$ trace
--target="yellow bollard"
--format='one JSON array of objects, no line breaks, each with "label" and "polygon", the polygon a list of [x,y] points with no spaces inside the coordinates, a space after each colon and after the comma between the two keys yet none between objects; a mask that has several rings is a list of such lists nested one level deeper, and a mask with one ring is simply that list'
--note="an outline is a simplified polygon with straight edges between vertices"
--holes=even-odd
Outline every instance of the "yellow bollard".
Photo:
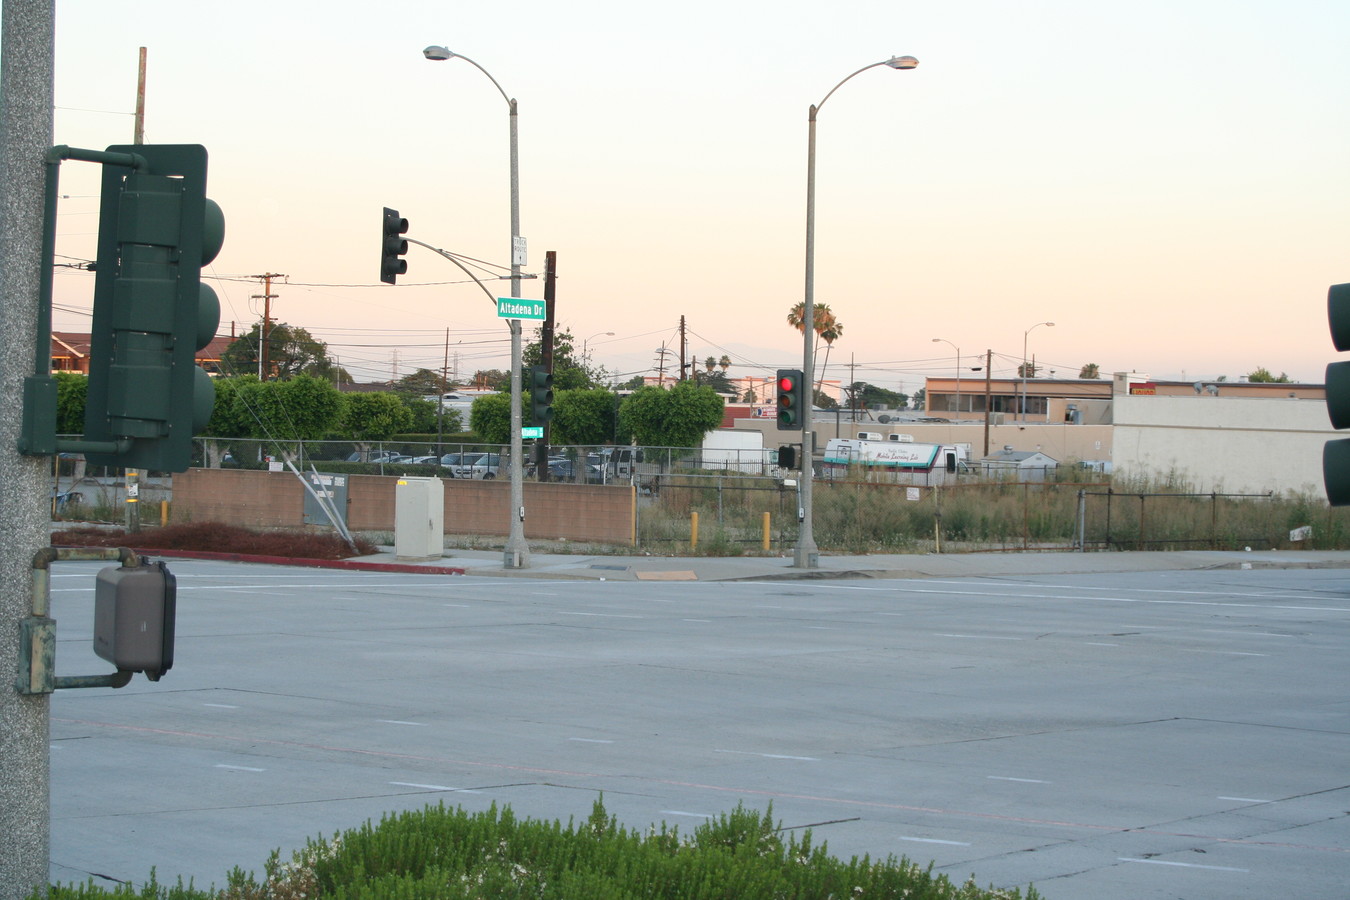
[{"label": "yellow bollard", "polygon": [[764,511],[762,519],[762,549],[766,552],[770,550],[771,538],[771,515],[768,511]]},{"label": "yellow bollard", "polygon": [[169,518],[169,502],[166,500],[161,500],[160,511],[161,527],[167,527]]},{"label": "yellow bollard", "polygon": [[699,515],[697,511],[691,512],[691,534],[690,543],[691,549],[696,549],[698,541],[698,525]]}]

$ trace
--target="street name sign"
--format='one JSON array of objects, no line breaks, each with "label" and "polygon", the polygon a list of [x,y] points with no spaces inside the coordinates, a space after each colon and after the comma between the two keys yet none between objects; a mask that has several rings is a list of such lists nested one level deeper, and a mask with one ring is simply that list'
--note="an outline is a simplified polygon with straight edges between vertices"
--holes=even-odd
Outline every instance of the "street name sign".
[{"label": "street name sign", "polygon": [[497,302],[497,314],[499,318],[536,320],[543,321],[546,317],[546,301],[539,299],[507,298],[498,297]]}]

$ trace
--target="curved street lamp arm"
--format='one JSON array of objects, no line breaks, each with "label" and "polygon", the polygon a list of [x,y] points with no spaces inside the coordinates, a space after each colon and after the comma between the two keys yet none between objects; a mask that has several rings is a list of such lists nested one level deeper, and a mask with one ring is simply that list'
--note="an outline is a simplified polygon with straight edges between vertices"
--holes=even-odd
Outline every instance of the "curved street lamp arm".
[{"label": "curved street lamp arm", "polygon": [[475,67],[487,77],[498,90],[514,112],[516,105],[516,101],[507,95],[505,91],[492,75],[483,67],[475,61],[468,57],[458,53],[453,53],[453,58],[459,58],[469,63]]},{"label": "curved street lamp arm", "polygon": [[464,271],[484,292],[493,304],[497,304],[497,299],[493,293],[486,288],[482,281],[453,254],[445,250],[413,238],[404,238],[409,243],[424,247],[448,259]]}]

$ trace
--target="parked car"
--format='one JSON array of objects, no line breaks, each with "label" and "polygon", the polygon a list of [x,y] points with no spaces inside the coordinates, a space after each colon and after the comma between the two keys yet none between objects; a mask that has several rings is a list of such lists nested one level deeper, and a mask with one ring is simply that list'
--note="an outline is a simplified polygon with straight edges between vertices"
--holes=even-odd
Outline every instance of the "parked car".
[{"label": "parked car", "polygon": [[475,459],[482,455],[480,452],[458,452],[454,453],[448,453],[440,457],[440,465],[449,469],[452,478],[454,475],[454,470],[461,465],[465,465],[470,463]]},{"label": "parked car", "polygon": [[496,478],[501,465],[502,458],[500,454],[494,453],[482,453],[472,460],[461,464],[454,469],[454,477],[484,480],[488,480]]},{"label": "parked car", "polygon": [[437,465],[441,459],[434,455],[427,455],[423,456],[412,457],[409,462],[416,465]]},{"label": "parked car", "polygon": [[571,459],[550,460],[548,468],[550,480],[573,482],[583,480],[588,483],[600,483],[603,479],[599,466],[587,464],[584,468],[584,479],[578,479],[578,468]]},{"label": "parked car", "polygon": [[347,462],[389,463],[398,461],[403,458],[400,453],[390,450],[372,450],[370,451],[355,451],[347,457]]}]

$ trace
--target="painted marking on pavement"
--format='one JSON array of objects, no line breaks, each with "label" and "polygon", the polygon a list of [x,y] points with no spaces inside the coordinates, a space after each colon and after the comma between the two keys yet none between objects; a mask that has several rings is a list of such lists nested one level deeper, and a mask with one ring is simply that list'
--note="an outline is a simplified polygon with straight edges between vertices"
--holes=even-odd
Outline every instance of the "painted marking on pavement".
[{"label": "painted marking on pavement", "polygon": [[570,740],[568,741],[601,744],[613,744],[614,740],[602,739],[596,739],[572,737],[567,739]]},{"label": "painted marking on pavement", "polygon": [[214,708],[229,709],[236,709],[241,708],[236,705],[221,704],[215,703],[202,703],[203,706]]},{"label": "painted marking on pavement", "polygon": [[480,794],[483,792],[440,785],[391,781],[389,785],[436,791],[441,791],[474,794]]},{"label": "painted marking on pavement", "polygon": [[224,764],[218,764],[214,767],[224,769],[241,771],[256,772],[262,772],[267,771],[263,768]]},{"label": "painted marking on pavement", "polygon": [[382,723],[406,726],[421,727],[425,727],[425,723],[400,720],[376,720]]},{"label": "painted marking on pavement", "polygon": [[1217,799],[1228,801],[1250,803],[1269,803],[1273,801],[1265,799],[1247,798],[1241,797],[1219,796]]},{"label": "painted marking on pavement", "polygon": [[971,843],[967,842],[937,839],[901,836],[897,840],[912,842],[957,846],[971,846]]},{"label": "painted marking on pavement", "polygon": [[1244,873],[1249,873],[1250,869],[1179,862],[1155,859],[1132,858],[1120,857],[1118,861],[1191,868],[1208,870]]},{"label": "painted marking on pavement", "polygon": [[720,753],[746,755],[754,756],[771,759],[776,759],[806,761],[819,761],[818,758],[802,756],[763,753],[757,752],[717,749],[713,752]]},{"label": "painted marking on pavement", "polygon": [[674,810],[660,810],[660,813],[664,815],[669,815],[710,819],[714,817],[712,815]]},{"label": "painted marking on pavement", "polygon": [[1043,780],[1023,778],[1003,776],[985,776],[990,780],[997,780],[1023,783],[1044,784],[1049,784],[1053,782]]}]

